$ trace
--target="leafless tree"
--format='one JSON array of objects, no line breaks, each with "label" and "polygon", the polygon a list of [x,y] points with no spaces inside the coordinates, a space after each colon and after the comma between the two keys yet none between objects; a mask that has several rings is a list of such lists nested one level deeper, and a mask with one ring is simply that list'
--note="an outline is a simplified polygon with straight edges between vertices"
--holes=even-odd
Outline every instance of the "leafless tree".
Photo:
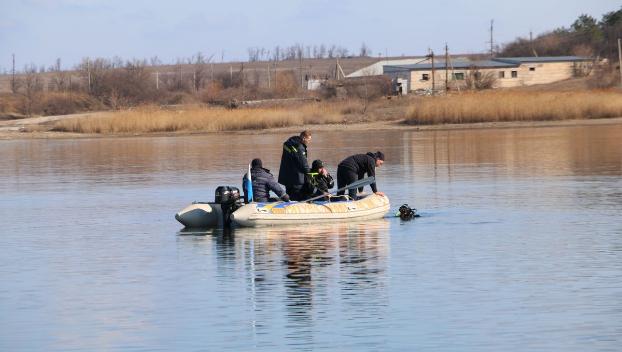
[{"label": "leafless tree", "polygon": [[62,70],[61,63],[61,59],[57,58],[54,64],[50,67],[48,71],[52,73],[52,78],[51,76],[50,84],[53,90],[64,92],[69,88],[69,77],[70,73]]},{"label": "leafless tree", "polygon": [[277,45],[274,50],[272,55],[272,59],[273,61],[277,61],[281,60],[281,54],[282,56],[281,49],[278,45]]},{"label": "leafless tree", "polygon": [[337,47],[335,51],[336,57],[343,58],[347,57],[349,52],[349,51],[347,48],[339,46],[340,47]]},{"label": "leafless tree", "polygon": [[476,90],[489,89],[494,88],[497,82],[496,75],[492,72],[484,72],[480,71],[478,67],[472,65],[469,69],[465,78],[465,83],[467,88]]},{"label": "leafless tree", "polygon": [[162,62],[158,56],[157,55],[150,58],[150,65],[153,66],[158,66],[162,65]]},{"label": "leafless tree", "polygon": [[43,86],[41,78],[34,63],[29,65],[25,66],[23,75],[20,80],[22,81],[21,84],[22,88],[20,93],[24,98],[22,108],[22,112],[24,115],[31,116],[33,112],[34,103],[37,101],[41,93]]},{"label": "leafless tree", "polygon": [[359,56],[362,57],[366,57],[370,56],[372,52],[371,48],[370,48],[363,42],[360,48],[359,52]]},{"label": "leafless tree", "polygon": [[319,54],[319,58],[324,58],[326,55],[326,46],[323,44],[320,45]]},{"label": "leafless tree", "polygon": [[336,57],[336,53],[337,47],[335,45],[331,45],[327,50],[327,54],[328,58],[332,58],[331,59]]},{"label": "leafless tree", "polygon": [[193,81],[194,90],[197,91],[204,87],[205,80],[207,79],[208,64],[212,61],[213,55],[207,58],[199,51],[192,59]]},{"label": "leafless tree", "polygon": [[248,56],[248,61],[250,62],[254,62],[259,61],[260,55],[260,49],[257,47],[249,47],[251,48],[247,48]]}]

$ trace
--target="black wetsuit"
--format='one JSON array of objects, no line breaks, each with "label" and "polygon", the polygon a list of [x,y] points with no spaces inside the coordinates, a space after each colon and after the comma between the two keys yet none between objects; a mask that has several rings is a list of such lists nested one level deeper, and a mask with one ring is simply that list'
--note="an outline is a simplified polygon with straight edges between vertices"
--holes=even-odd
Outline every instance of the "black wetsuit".
[{"label": "black wetsuit", "polygon": [[[353,155],[345,159],[338,165],[337,176],[338,188],[344,187],[363,178],[367,173],[367,176],[375,176],[376,159],[374,158],[373,154],[369,153],[367,154],[359,154]],[[357,190],[355,189],[348,190],[348,194],[352,199],[356,199]],[[373,192],[377,192],[376,182],[369,184]],[[346,191],[340,191],[337,195],[343,195]],[[362,192],[362,187],[358,189]]]},{"label": "black wetsuit", "polygon": [[279,173],[278,182],[285,186],[287,194],[290,196],[291,200],[301,200],[304,196],[303,191],[303,187],[305,184],[305,176],[310,170],[307,159],[307,148],[300,136],[292,136],[283,145],[283,149]]},{"label": "black wetsuit", "polygon": [[330,173],[325,176],[317,172],[312,171],[308,175],[308,183],[303,188],[305,191],[305,198],[316,197],[328,193],[330,189],[334,187],[334,181]]}]

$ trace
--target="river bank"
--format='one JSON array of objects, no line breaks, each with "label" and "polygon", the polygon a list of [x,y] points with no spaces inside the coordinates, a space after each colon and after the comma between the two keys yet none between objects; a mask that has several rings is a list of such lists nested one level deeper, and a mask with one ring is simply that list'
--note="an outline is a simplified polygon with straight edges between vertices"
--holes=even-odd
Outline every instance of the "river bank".
[{"label": "river bank", "polygon": [[592,90],[576,92],[540,92],[506,91],[469,92],[432,97],[409,96],[400,98],[371,100],[317,101],[288,104],[277,104],[229,109],[217,106],[179,106],[172,109],[168,107],[148,106],[117,111],[97,112],[69,115],[37,117],[16,120],[0,121],[0,139],[42,138],[75,138],[149,136],[170,136],[221,133],[246,134],[266,134],[280,131],[321,130],[345,129],[358,131],[399,129],[418,130],[438,130],[533,127],[604,124],[618,124],[622,115],[622,93],[614,90]]},{"label": "river bank", "polygon": [[136,133],[101,134],[95,133],[84,133],[49,131],[34,131],[24,132],[16,129],[12,130],[0,130],[0,140],[39,139],[72,139],[95,138],[113,138],[146,137],[179,136],[226,134],[237,135],[249,135],[283,133],[297,133],[303,130],[310,130],[316,132],[342,130],[354,131],[395,130],[420,131],[448,131],[455,130],[488,129],[531,128],[538,128],[572,126],[621,125],[622,125],[622,117],[614,118],[590,119],[561,120],[557,121],[523,121],[501,122],[489,122],[433,125],[424,125],[418,126],[405,124],[403,120],[395,121],[364,122],[348,124],[325,124],[321,125],[311,124],[256,130],[225,131],[211,132],[190,132],[186,131],[178,132]]}]

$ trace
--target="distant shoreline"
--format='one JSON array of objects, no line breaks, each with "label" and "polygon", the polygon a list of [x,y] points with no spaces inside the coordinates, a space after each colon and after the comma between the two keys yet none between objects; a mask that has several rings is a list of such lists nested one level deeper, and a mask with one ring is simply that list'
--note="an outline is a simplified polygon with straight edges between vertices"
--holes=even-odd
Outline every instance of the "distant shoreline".
[{"label": "distant shoreline", "polygon": [[221,134],[258,135],[299,132],[306,129],[316,132],[341,130],[356,131],[375,131],[396,130],[418,132],[441,131],[474,130],[523,128],[572,127],[604,125],[615,125],[622,124],[622,117],[609,118],[561,120],[535,121],[482,122],[474,123],[427,125],[413,125],[405,124],[404,120],[394,121],[359,122],[348,124],[312,124],[255,130],[221,131],[212,131],[190,132],[186,131],[176,132],[135,133],[103,134],[44,131],[25,132],[0,130],[0,140],[54,139],[117,138],[148,137],[207,136]]}]

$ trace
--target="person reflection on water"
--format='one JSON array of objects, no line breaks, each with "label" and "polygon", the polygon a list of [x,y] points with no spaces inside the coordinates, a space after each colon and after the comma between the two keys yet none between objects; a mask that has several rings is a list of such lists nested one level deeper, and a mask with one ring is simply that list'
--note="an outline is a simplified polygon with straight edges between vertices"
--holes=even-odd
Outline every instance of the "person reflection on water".
[{"label": "person reflection on water", "polygon": [[[281,200],[289,202],[290,198],[283,188],[277,183],[274,177],[270,172],[270,170],[263,168],[261,159],[257,158],[252,160],[250,173],[251,173],[252,188],[253,194],[253,200],[256,202],[270,202],[270,191],[274,192]],[[247,177],[247,173],[243,177],[243,190],[246,198],[248,193],[246,185],[244,181]]]}]

